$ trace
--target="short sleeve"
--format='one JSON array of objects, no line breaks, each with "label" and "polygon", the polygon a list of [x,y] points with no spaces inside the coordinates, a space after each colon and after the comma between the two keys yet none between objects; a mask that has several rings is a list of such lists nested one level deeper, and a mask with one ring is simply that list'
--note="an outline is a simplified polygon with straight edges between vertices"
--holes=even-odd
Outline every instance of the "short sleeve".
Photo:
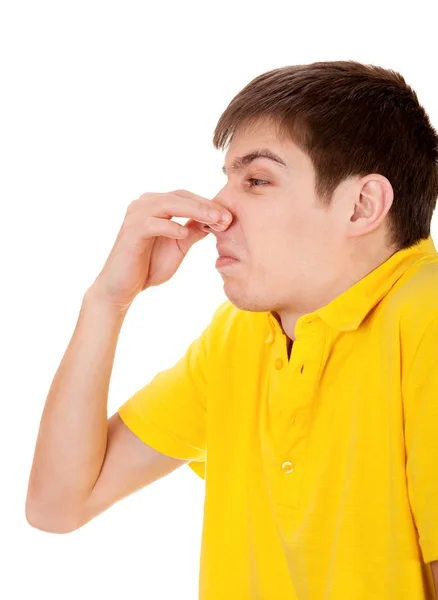
[{"label": "short sleeve", "polygon": [[204,465],[206,450],[206,405],[208,378],[208,344],[210,325],[192,342],[183,356],[170,368],[160,372],[147,384],[120,406],[117,412],[124,423],[144,442],[163,454],[177,458],[190,461],[189,465],[200,477],[204,478]]},{"label": "short sleeve", "polygon": [[403,390],[405,425],[406,462],[408,493],[412,512],[419,535],[419,543],[425,564],[438,559],[438,318],[435,318],[427,327],[422,336],[407,374]]}]

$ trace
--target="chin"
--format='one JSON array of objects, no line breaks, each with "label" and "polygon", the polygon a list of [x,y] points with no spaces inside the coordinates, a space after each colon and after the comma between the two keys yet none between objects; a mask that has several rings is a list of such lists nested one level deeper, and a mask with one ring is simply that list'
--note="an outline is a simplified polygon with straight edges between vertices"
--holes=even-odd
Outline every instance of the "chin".
[{"label": "chin", "polygon": [[230,288],[233,287],[226,284],[224,286],[224,291],[229,301],[238,309],[251,312],[268,312],[275,309],[274,303],[267,301],[256,294],[252,295],[246,294],[239,290],[234,290]]}]

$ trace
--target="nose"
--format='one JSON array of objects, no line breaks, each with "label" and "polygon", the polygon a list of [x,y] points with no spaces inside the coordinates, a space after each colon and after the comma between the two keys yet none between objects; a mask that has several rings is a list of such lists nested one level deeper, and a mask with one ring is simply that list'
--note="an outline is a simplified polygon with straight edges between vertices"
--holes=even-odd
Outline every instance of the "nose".
[{"label": "nose", "polygon": [[212,224],[204,224],[202,227],[203,230],[207,232],[211,232],[211,230],[219,232],[226,230],[233,222],[235,220],[235,216],[228,202],[224,198],[223,190],[221,190],[212,200],[218,208],[224,211],[230,218],[224,223],[220,222]]}]

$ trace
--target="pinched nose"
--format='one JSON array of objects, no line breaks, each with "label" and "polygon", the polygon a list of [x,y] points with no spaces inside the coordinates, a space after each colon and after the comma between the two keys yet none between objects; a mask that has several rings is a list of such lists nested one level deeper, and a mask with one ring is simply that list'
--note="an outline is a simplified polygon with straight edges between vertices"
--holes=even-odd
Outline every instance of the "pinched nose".
[{"label": "pinched nose", "polygon": [[219,210],[220,216],[218,221],[214,223],[209,225],[213,229],[218,231],[222,231],[228,227],[232,223],[233,219],[233,214],[224,207]]}]

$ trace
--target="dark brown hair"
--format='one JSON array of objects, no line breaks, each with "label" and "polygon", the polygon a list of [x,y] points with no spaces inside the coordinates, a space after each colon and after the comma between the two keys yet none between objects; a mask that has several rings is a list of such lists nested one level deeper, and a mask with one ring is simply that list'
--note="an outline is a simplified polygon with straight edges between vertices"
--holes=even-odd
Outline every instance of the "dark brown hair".
[{"label": "dark brown hair", "polygon": [[269,120],[277,129],[278,135],[292,140],[310,157],[316,174],[316,193],[321,207],[329,208],[333,192],[342,181],[349,177],[378,173],[387,177],[393,187],[394,199],[387,217],[387,245],[401,249],[408,248],[430,236],[430,226],[438,195],[438,136],[415,92],[398,72],[373,65],[366,65],[353,61],[333,61],[282,67],[267,72],[255,78],[236,95],[221,116],[214,131],[213,145],[217,149],[227,149],[237,128],[256,127],[259,120]]}]

